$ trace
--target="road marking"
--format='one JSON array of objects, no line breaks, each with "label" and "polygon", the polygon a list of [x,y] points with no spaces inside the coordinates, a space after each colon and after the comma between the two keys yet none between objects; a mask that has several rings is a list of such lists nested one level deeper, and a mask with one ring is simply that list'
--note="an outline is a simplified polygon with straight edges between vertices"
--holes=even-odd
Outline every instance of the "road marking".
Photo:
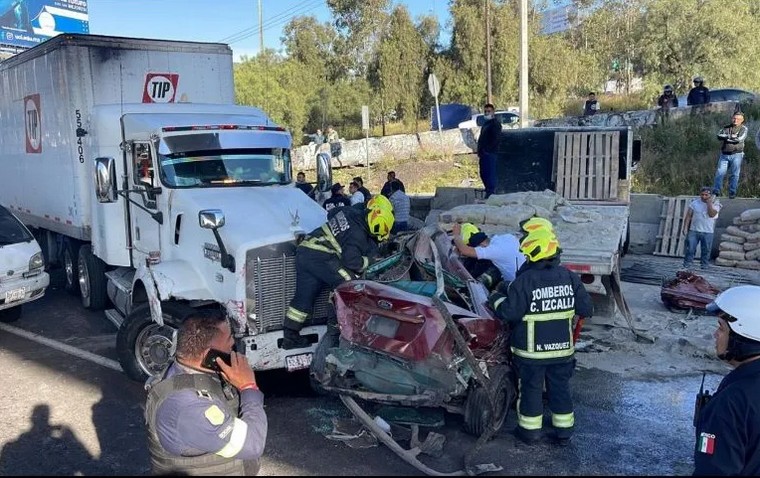
[{"label": "road marking", "polygon": [[47,346],[54,349],[94,363],[119,372],[123,371],[119,363],[113,360],[88,352],[45,337],[4,323],[0,323],[0,330],[2,330],[27,339]]}]

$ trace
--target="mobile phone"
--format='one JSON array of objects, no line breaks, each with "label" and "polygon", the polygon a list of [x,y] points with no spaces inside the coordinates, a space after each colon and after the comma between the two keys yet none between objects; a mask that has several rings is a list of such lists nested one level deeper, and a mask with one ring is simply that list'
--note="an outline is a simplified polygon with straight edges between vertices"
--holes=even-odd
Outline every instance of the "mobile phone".
[{"label": "mobile phone", "polygon": [[221,369],[217,363],[216,360],[217,357],[222,359],[227,365],[231,365],[231,355],[227,353],[214,349],[210,349],[204,358],[201,364],[204,368],[210,369],[216,371],[221,372]]}]

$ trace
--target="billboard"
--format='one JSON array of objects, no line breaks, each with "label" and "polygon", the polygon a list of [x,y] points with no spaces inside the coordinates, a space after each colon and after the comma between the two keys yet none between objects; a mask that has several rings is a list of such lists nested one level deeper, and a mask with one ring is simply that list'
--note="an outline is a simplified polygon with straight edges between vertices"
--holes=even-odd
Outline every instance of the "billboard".
[{"label": "billboard", "polygon": [[542,33],[548,35],[565,31],[570,28],[573,17],[577,16],[577,9],[571,5],[566,5],[543,11],[541,15],[542,29]]},{"label": "billboard", "polygon": [[89,33],[87,0],[0,0],[0,49],[7,51],[15,51],[35,46],[48,39],[61,33]]}]

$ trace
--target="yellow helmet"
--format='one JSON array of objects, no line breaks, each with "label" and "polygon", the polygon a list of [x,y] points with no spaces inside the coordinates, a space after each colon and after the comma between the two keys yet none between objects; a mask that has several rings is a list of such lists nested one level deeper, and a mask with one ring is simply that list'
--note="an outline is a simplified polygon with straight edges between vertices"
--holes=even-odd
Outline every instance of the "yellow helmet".
[{"label": "yellow helmet", "polygon": [[544,229],[553,232],[553,224],[548,220],[541,217],[535,216],[523,221],[520,225],[522,230],[527,233],[530,233],[534,231]]},{"label": "yellow helmet", "polygon": [[480,232],[476,226],[471,223],[463,223],[461,226],[461,236],[462,240],[465,244],[469,245],[470,238],[476,233]]},{"label": "yellow helmet", "polygon": [[379,194],[374,196],[367,202],[366,207],[369,209],[384,209],[393,212],[393,208],[392,204],[389,199],[381,194]]},{"label": "yellow helmet", "polygon": [[531,262],[535,262],[554,257],[560,250],[559,241],[553,233],[545,229],[538,229],[528,234],[520,243],[520,250],[527,258]]},{"label": "yellow helmet", "polygon": [[394,217],[391,210],[380,208],[376,208],[372,209],[368,209],[367,220],[368,227],[371,234],[381,241],[386,240],[389,236],[394,223]]}]

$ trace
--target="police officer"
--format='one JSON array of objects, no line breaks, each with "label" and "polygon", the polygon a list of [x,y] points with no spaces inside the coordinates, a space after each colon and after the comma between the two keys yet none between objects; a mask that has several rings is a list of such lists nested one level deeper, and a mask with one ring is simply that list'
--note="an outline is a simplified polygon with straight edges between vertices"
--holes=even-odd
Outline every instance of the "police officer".
[{"label": "police officer", "polygon": [[760,311],[757,305],[760,294],[760,286],[743,285],[728,289],[717,296],[715,300],[707,306],[708,311],[718,314],[718,328],[715,333],[717,356],[734,368],[721,382],[716,392],[697,413],[695,418],[696,430],[695,465],[694,475],[729,475],[760,476],[760,359]]},{"label": "police officer", "polygon": [[377,242],[387,239],[393,226],[394,218],[393,214],[389,209],[381,207],[363,208],[356,206],[334,208],[328,212],[327,223],[311,232],[299,245],[296,252],[296,290],[286,314],[284,324],[282,349],[307,348],[311,343],[299,334],[312,309],[317,296],[325,285],[332,290],[339,284],[355,278],[367,268],[371,259],[378,254]]},{"label": "police officer", "polygon": [[710,91],[704,84],[704,79],[700,76],[696,76],[693,80],[694,87],[689,92],[687,96],[687,106],[695,106],[711,103]]},{"label": "police officer", "polygon": [[[159,379],[149,381],[145,414],[148,431],[152,470],[156,475],[202,475],[237,476],[257,474],[267,435],[267,418],[263,408],[263,394],[259,391],[254,374],[245,356],[231,351],[234,343],[229,323],[221,314],[189,317],[181,324],[178,333],[175,360]],[[205,360],[211,350],[230,354],[230,364],[219,358],[213,361]]]},{"label": "police officer", "polygon": [[560,245],[553,233],[543,227],[531,232],[521,241],[520,250],[527,256],[528,262],[519,270],[516,279],[510,284],[506,296],[496,292],[489,297],[489,303],[499,318],[509,323],[512,329],[511,338],[511,349],[519,380],[518,420],[517,437],[527,443],[532,444],[540,440],[543,421],[543,389],[546,382],[549,406],[558,444],[567,446],[573,433],[574,423],[573,405],[569,384],[575,364],[572,332],[572,322],[575,315],[590,317],[594,311],[591,299],[578,276],[560,265]]}]

